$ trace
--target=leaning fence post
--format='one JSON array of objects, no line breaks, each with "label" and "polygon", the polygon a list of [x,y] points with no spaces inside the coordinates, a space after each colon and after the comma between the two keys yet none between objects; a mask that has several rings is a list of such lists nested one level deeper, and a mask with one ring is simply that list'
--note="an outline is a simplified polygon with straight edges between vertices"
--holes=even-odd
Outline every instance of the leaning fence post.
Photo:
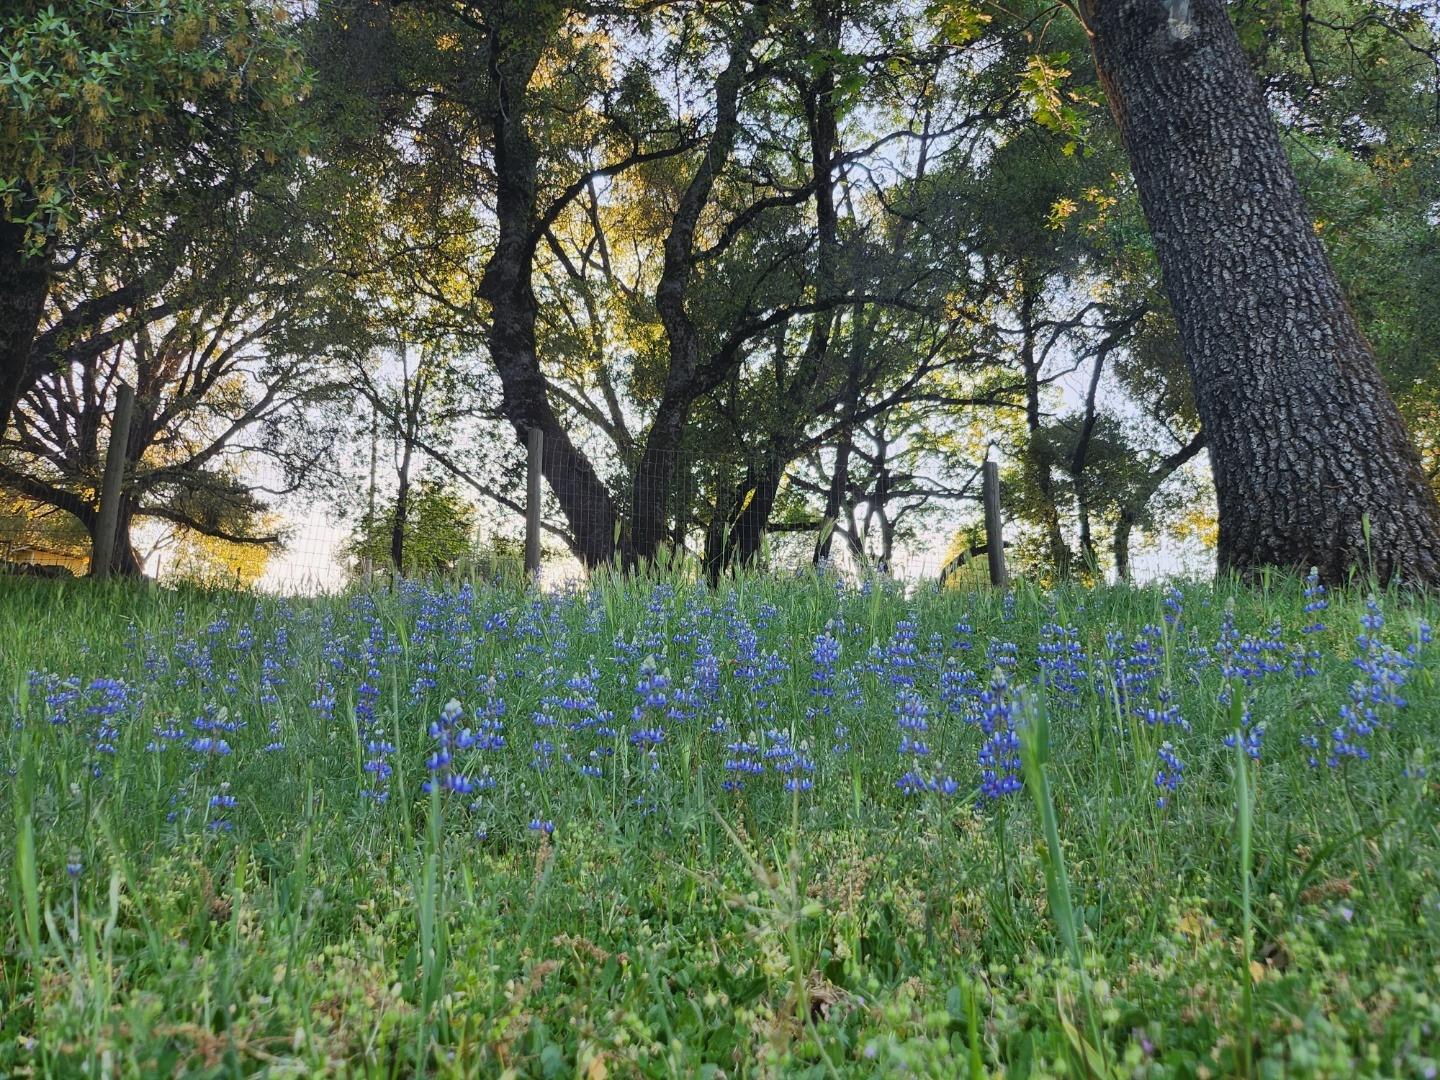
[{"label": "leaning fence post", "polygon": [[528,433],[527,486],[525,544],[525,570],[527,579],[533,581],[540,570],[541,546],[540,542],[541,520],[541,488],[543,444],[543,430],[537,425],[530,428]]},{"label": "leaning fence post", "polygon": [[126,453],[134,401],[134,390],[129,386],[120,382],[111,427],[91,558],[91,576],[102,579],[108,577],[116,543]]},{"label": "leaning fence post", "polygon": [[988,459],[983,463],[982,478],[982,491],[988,563],[991,585],[998,587],[1009,587],[1008,574],[1005,562],[1002,531],[998,463]]}]

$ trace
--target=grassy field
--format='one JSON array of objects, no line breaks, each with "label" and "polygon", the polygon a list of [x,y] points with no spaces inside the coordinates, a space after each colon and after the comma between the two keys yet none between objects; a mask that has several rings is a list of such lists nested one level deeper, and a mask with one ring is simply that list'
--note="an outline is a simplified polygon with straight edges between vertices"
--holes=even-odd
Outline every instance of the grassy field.
[{"label": "grassy field", "polygon": [[0,931],[0,1075],[710,1076],[1435,1076],[1440,1046],[1440,707],[1432,599],[1323,593],[1293,580],[1250,591],[1220,587],[914,594],[811,578],[747,580],[713,593],[687,585],[635,584],[546,597],[468,586],[302,600],[45,583],[0,583],[0,842],[7,853]]}]

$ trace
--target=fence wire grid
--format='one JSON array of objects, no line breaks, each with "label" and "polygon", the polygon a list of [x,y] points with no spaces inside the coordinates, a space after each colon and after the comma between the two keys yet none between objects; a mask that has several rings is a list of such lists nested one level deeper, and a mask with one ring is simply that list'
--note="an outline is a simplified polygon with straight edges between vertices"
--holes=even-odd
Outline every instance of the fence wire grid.
[{"label": "fence wire grid", "polygon": [[[818,559],[848,577],[880,572],[911,583],[942,580],[964,587],[987,582],[979,486],[972,477],[865,476],[865,485],[835,483],[833,460],[780,461],[773,455],[719,457],[673,451],[636,453],[629,463],[596,463],[557,440],[541,447],[538,514],[530,509],[527,469],[512,470],[501,484],[457,483],[475,505],[476,521],[468,553],[431,573],[522,574],[527,525],[539,526],[539,581],[553,585],[583,577],[587,564],[650,562],[696,576],[718,577],[748,567],[787,575],[813,567]],[[389,566],[353,557],[349,545],[362,507],[375,501],[363,488],[350,500],[286,498],[271,506],[283,540],[262,554],[233,545],[200,546],[159,521],[137,521],[130,538],[143,573],[165,584],[185,581],[295,595],[325,595],[389,573]],[[90,541],[78,524],[59,511],[38,509],[10,497],[0,511],[0,560],[10,572],[78,576],[89,572]],[[1138,582],[1213,573],[1214,552],[1194,541],[1142,534],[1132,546],[1132,578]],[[1005,512],[1001,490],[1002,522],[1012,573],[1023,578],[1026,567],[1016,564],[1011,544],[1025,529]],[[968,544],[976,553],[956,559]]]}]

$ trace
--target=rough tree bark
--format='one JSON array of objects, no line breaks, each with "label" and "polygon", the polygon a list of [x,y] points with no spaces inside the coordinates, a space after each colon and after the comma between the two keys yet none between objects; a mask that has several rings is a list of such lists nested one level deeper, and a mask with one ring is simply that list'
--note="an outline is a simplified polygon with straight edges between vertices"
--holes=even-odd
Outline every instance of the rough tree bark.
[{"label": "rough tree bark", "polygon": [[48,261],[44,255],[27,255],[24,246],[26,227],[9,220],[0,213],[0,439],[4,436],[13,410],[22,392],[49,287]]},{"label": "rough tree bark", "polygon": [[538,305],[532,283],[533,259],[537,238],[537,150],[526,126],[525,95],[543,50],[533,41],[511,48],[497,30],[490,45],[490,73],[495,101],[487,119],[492,134],[495,165],[497,238],[492,256],[484,269],[478,292],[492,310],[486,337],[490,355],[502,385],[502,411],[523,443],[533,426],[544,431],[542,471],[566,517],[578,557],[590,568],[612,561],[616,553],[617,510],[609,492],[584,453],[575,447],[549,401],[546,379],[537,359],[536,332]]},{"label": "rough tree bark", "polygon": [[1310,220],[1269,111],[1221,0],[1081,0],[1100,76],[1125,142],[1183,342],[1211,458],[1220,515],[1219,566],[1248,576],[1266,565],[1301,571],[1315,565],[1326,582],[1341,583],[1354,567],[1372,567],[1380,578],[1440,584],[1440,508]]},{"label": "rough tree bark", "polygon": [[663,246],[664,260],[654,302],[668,340],[669,363],[666,380],[634,479],[631,535],[638,558],[652,561],[665,535],[665,518],[686,424],[694,403],[706,389],[699,376],[703,358],[700,334],[685,304],[695,265],[695,234],[718,177],[730,158],[740,131],[739,116],[741,90],[749,68],[749,52],[758,35],[758,19],[748,19],[728,53],[727,64],[716,80],[716,117],[714,129],[701,150],[699,161],[679,202]]}]

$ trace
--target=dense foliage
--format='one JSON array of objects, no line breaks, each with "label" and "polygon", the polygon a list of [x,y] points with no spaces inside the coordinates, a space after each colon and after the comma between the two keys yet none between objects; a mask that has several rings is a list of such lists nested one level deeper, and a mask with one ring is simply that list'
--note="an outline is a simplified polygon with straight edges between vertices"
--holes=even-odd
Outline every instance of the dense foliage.
[{"label": "dense foliage", "polygon": [[[458,562],[475,549],[475,514],[454,490],[435,483],[422,482],[411,495],[405,519],[400,522],[402,561],[398,568],[404,576],[421,577],[454,569]],[[347,545],[347,554],[357,567],[391,567],[398,507],[392,505],[366,512],[358,521]]]},{"label": "dense foliage", "polygon": [[[1207,531],[1206,437],[1136,186],[1079,18],[1041,0],[995,9],[961,0],[885,7],[821,0],[794,5],[334,0],[294,11],[256,0],[169,0],[142,8],[26,1],[0,17],[0,289],[11,307],[0,321],[0,484],[91,527],[117,382],[142,390],[123,522],[165,521],[227,539],[273,540],[258,524],[278,494],[300,490],[350,508],[377,438],[407,464],[379,482],[382,500],[416,474],[449,475],[491,510],[515,512],[517,456],[531,427],[545,431],[551,532],[582,562],[650,560],[664,547],[685,547],[717,574],[763,559],[777,536],[808,557],[891,563],[909,541],[933,551],[978,516],[964,478],[991,447],[1004,456],[1022,563],[1044,579],[1128,569],[1141,535]],[[1433,480],[1439,474],[1433,305],[1440,140],[1435,25],[1401,0],[1320,0],[1300,5],[1244,1],[1227,8],[1322,238]],[[390,371],[408,353],[427,358],[428,374]],[[116,572],[139,570],[122,542]]]}]

